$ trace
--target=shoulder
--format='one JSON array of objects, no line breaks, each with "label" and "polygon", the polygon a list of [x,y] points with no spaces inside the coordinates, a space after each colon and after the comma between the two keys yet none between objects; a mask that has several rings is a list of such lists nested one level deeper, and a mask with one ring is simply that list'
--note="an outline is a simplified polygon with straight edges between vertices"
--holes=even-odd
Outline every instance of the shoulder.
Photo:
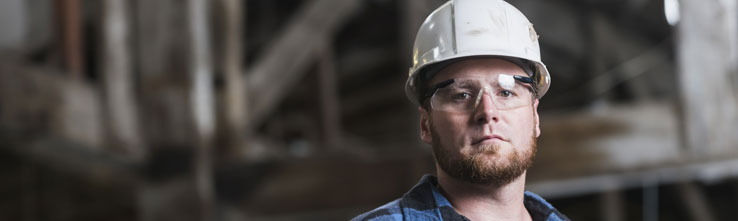
[{"label": "shoulder", "polygon": [[533,218],[533,220],[570,220],[560,212],[554,207],[540,196],[534,193],[525,190],[525,196],[524,203],[526,208],[529,212]]},{"label": "shoulder", "polygon": [[[403,195],[402,197],[356,217],[351,220],[441,220],[440,215],[446,215],[446,211],[450,209],[451,213],[448,214],[453,214],[453,210],[445,199],[432,187],[436,182],[435,177],[426,175],[408,192]],[[437,193],[441,202],[435,197]],[[437,206],[442,204],[442,207]]]},{"label": "shoulder", "polygon": [[400,199],[397,199],[368,212],[362,214],[350,220],[354,221],[375,220],[403,220],[402,210],[399,204]]}]

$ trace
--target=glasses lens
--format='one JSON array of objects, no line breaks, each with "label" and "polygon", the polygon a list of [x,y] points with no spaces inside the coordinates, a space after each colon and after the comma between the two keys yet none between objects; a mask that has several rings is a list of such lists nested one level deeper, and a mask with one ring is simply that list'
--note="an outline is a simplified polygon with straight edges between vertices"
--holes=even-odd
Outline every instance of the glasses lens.
[{"label": "glasses lens", "polygon": [[479,105],[483,102],[484,94],[488,94],[490,100],[497,109],[504,110],[525,106],[531,103],[531,98],[532,94],[529,88],[521,83],[517,82],[510,89],[510,85],[506,88],[501,87],[499,83],[495,81],[489,84],[481,79],[473,78],[464,78],[460,79],[454,79],[454,82],[447,86],[437,89],[430,99],[431,107],[435,110],[454,112],[470,112],[476,110]]}]

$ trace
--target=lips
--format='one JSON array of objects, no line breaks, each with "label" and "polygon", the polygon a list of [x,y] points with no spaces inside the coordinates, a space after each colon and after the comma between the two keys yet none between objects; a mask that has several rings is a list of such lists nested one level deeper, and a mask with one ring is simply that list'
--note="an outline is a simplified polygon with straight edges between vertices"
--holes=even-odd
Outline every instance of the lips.
[{"label": "lips", "polygon": [[508,140],[499,135],[495,134],[491,134],[493,135],[487,135],[474,139],[472,143],[473,145],[481,143],[486,141],[497,140],[508,142]]}]

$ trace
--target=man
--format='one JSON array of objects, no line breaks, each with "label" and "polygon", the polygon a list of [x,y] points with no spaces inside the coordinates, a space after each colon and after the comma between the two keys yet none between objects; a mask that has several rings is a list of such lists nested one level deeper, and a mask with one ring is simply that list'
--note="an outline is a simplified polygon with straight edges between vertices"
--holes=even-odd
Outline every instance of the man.
[{"label": "man", "polygon": [[437,169],[437,176],[425,175],[420,182],[401,198],[354,218],[354,220],[569,220],[540,197],[525,190],[526,171],[531,165],[536,149],[536,138],[540,135],[538,109],[539,100],[546,92],[550,84],[550,76],[545,66],[541,61],[537,35],[528,19],[518,10],[502,0],[452,0],[441,6],[429,15],[418,32],[413,51],[413,64],[405,87],[407,96],[417,105],[420,115],[421,140],[432,146]]}]

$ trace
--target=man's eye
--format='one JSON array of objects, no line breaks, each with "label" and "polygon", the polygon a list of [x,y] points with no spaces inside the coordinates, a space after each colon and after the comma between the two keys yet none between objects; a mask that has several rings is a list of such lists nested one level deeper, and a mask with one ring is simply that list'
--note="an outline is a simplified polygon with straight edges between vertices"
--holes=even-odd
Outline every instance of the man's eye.
[{"label": "man's eye", "polygon": [[499,95],[502,97],[511,97],[515,95],[512,91],[507,90],[503,90],[499,92]]},{"label": "man's eye", "polygon": [[457,93],[452,96],[452,99],[457,100],[463,100],[471,98],[471,94],[467,93]]}]

